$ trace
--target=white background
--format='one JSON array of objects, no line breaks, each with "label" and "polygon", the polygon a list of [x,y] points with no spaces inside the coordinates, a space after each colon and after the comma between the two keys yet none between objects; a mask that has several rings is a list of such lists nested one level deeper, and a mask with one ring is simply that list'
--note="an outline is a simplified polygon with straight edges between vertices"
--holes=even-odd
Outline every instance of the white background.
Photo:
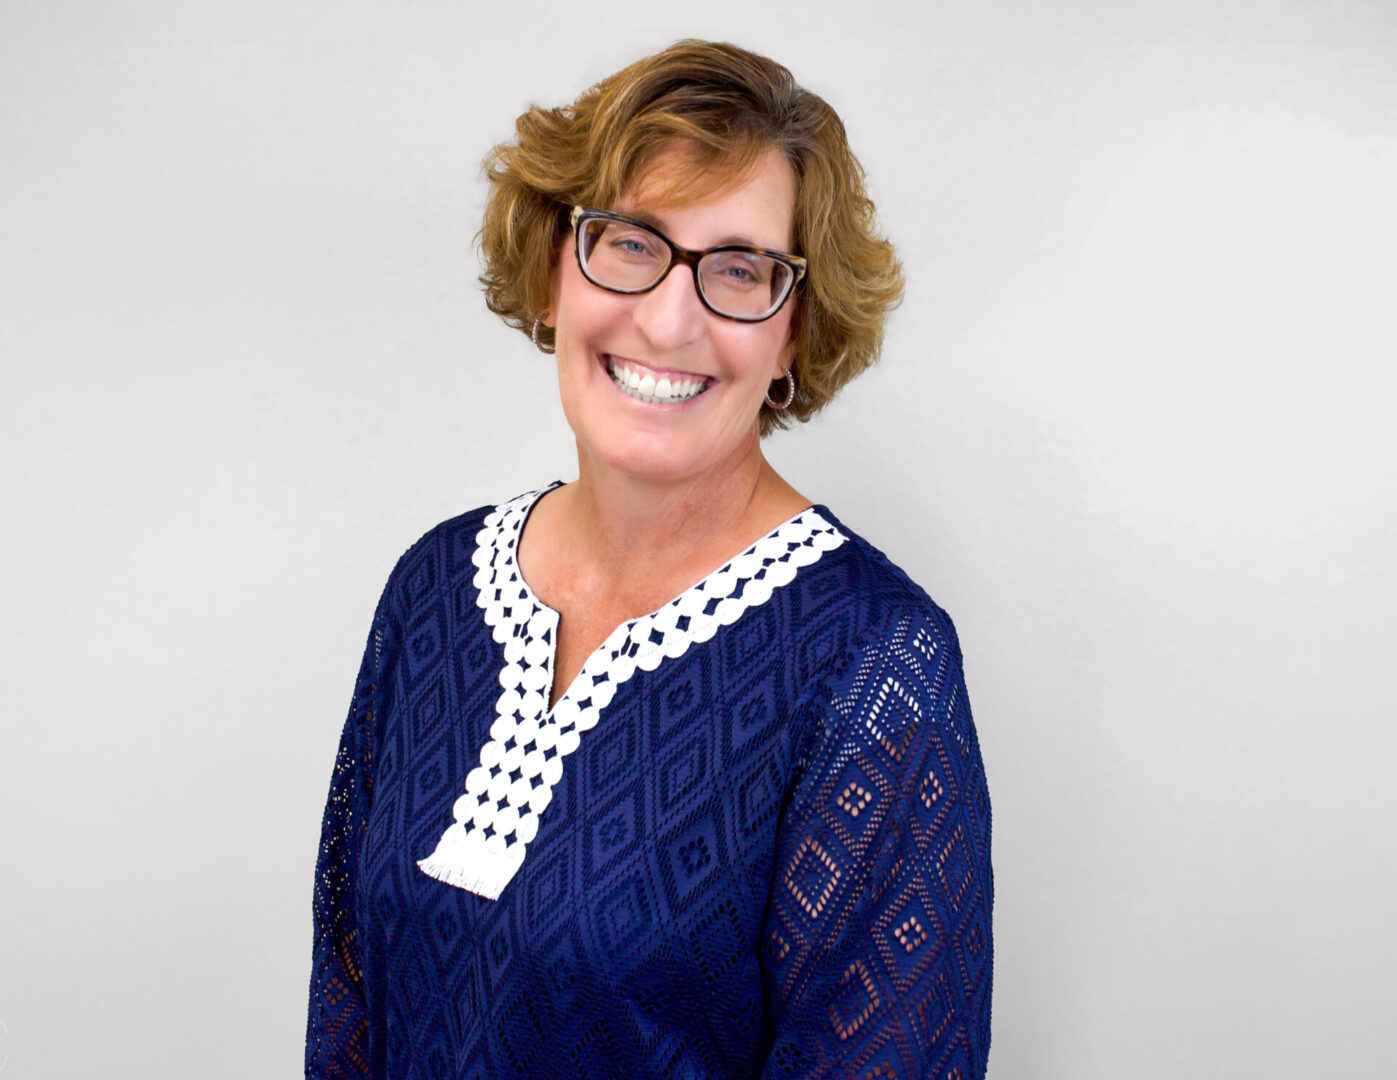
[{"label": "white background", "polygon": [[925,3],[557,3],[0,0],[0,483],[3,628],[0,632],[0,1058],[14,1077],[297,1075],[309,972],[311,876],[329,770],[374,602],[396,556],[436,521],[576,472],[548,361],[486,312],[475,282],[481,158],[529,101],[559,104],[622,64],[686,35],[731,39],[776,57],[841,112],[909,281],[881,363],[807,428],[768,441],[777,468],[902,564],[957,620],[992,791],[997,894],[993,1077],[1066,1079],[1388,1077],[1397,1073],[1394,602],[1397,598],[1397,465],[1391,423],[1397,355],[1397,7],[1388,0],[1029,0]]}]

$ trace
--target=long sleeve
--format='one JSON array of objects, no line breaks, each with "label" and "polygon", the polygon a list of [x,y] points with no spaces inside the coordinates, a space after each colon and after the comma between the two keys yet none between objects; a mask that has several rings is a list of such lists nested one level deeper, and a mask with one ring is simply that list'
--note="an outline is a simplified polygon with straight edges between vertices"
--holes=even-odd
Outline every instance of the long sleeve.
[{"label": "long sleeve", "polygon": [[313,895],[314,939],[305,1053],[305,1076],[326,1080],[371,1076],[370,1010],[364,980],[356,907],[359,864],[373,790],[375,724],[381,710],[396,651],[396,623],[390,612],[394,573],[379,600],[339,744],[323,820]]},{"label": "long sleeve", "polygon": [[990,860],[990,807],[984,771],[965,690],[960,652],[952,623],[938,608],[908,612],[849,652],[829,673],[825,692],[814,701],[820,723],[780,830],[772,892],[763,932],[763,963],[775,1038],[764,1078],[846,1076],[980,1080],[985,1073],[990,1037],[993,881]]}]

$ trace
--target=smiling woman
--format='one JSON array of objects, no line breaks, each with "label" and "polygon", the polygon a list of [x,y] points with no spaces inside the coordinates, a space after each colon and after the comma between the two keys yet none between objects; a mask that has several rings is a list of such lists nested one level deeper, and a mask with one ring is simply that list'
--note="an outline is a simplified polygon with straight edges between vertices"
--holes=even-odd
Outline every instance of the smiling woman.
[{"label": "smiling woman", "polygon": [[492,192],[482,233],[487,303],[556,359],[562,405],[577,442],[579,477],[444,521],[403,554],[378,604],[334,772],[315,883],[316,934],[306,1053],[306,1075],[379,1077],[792,1076],[983,1077],[988,1052],[992,946],[989,800],[954,628],[948,616],[865,539],[785,482],[763,457],[760,438],[791,420],[806,420],[877,356],[883,319],[901,292],[892,248],[873,231],[872,210],[837,115],[774,62],[729,45],[685,41],[599,83],[567,108],[526,112],[513,142],[491,153]]},{"label": "smiling woman", "polygon": [[[683,166],[677,150],[660,154],[617,207],[627,214],[645,216],[690,246],[716,249],[694,262],[692,276],[669,255],[664,234],[611,220],[600,257],[583,214],[559,255],[548,316],[542,322],[553,327],[564,411],[576,436],[582,471],[613,471],[634,477],[698,483],[752,472],[760,455],[756,428],[768,388],[791,370],[794,348],[789,287],[774,301],[768,284],[753,304],[751,282],[737,279],[734,257],[728,236],[742,235],[766,250],[791,247],[795,184],[790,165],[778,151],[768,150],[734,175],[723,189],[687,206],[664,203],[655,194],[674,189]],[[713,316],[714,294],[734,308],[746,303],[755,314],[742,320]],[[799,508],[800,497],[782,491],[784,516]],[[702,286],[726,266],[726,283]],[[676,384],[692,390],[682,401],[673,397]],[[620,292],[612,281],[629,286]]]}]

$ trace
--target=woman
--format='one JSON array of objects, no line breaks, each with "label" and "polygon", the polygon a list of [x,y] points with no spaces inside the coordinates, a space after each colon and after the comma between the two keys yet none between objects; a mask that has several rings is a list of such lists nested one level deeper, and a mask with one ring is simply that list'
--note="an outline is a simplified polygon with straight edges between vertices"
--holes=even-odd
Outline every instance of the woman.
[{"label": "woman", "polygon": [[877,356],[883,317],[901,294],[892,248],[872,232],[872,211],[837,115],[774,62],[732,46],[684,41],[603,81],[565,109],[531,109],[490,162],[491,194],[482,234],[488,304],[556,359],[563,408],[576,437],[580,477],[442,522],[396,564],[378,606],[333,776],[317,876],[308,1076],[523,1077],[983,1076],[989,1041],[992,887],[987,793],[951,620],[881,553],[778,476],[761,454],[760,437],[790,420],[805,420]]}]

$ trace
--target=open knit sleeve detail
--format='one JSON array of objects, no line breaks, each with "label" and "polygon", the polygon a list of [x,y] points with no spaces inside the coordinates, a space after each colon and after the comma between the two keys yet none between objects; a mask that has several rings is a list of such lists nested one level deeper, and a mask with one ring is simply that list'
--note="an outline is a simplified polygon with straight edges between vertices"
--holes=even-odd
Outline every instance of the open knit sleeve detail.
[{"label": "open knit sleeve detail", "polygon": [[365,985],[357,907],[360,861],[374,784],[376,722],[382,710],[385,684],[391,676],[398,646],[398,621],[391,607],[398,572],[396,567],[378,602],[339,743],[323,819],[313,894],[314,941],[305,1054],[305,1076],[322,1080],[371,1076],[370,1008]]},{"label": "open knit sleeve detail", "polygon": [[835,663],[815,706],[817,731],[781,827],[763,939],[763,965],[774,1039],[764,1078],[859,1077],[979,1080],[985,1073],[990,1031],[993,881],[990,860],[990,810],[984,770],[968,703],[955,627],[938,608],[903,612]]}]

